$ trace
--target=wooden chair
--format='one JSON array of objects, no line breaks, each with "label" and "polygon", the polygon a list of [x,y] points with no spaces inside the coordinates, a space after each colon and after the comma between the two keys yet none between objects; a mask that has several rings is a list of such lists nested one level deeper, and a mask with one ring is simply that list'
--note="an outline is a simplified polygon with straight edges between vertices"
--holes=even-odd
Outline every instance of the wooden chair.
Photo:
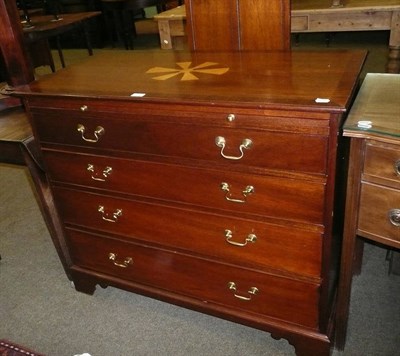
[{"label": "wooden chair", "polygon": [[18,10],[15,2],[11,1],[0,1],[0,50],[3,56],[3,64],[7,73],[7,80],[9,85],[19,85],[28,83],[34,80],[33,68],[28,56],[27,50],[24,44],[24,37],[20,23]]},{"label": "wooden chair", "polygon": [[185,0],[188,40],[189,46],[193,50],[290,50],[290,0],[260,0],[256,1],[240,0]]}]

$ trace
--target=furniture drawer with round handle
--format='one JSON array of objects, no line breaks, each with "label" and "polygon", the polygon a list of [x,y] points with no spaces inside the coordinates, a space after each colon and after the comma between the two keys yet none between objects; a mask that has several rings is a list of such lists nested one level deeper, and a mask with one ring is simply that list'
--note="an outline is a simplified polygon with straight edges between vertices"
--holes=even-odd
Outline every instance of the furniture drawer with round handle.
[{"label": "furniture drawer with round handle", "polygon": [[137,241],[142,241],[174,250],[179,250],[219,260],[244,265],[258,269],[272,269],[314,278],[320,278],[321,270],[322,233],[303,229],[299,229],[221,215],[151,203],[117,198],[58,187],[54,187],[54,192],[63,222],[68,226],[77,226],[116,235]]},{"label": "furniture drawer with round handle", "polygon": [[366,146],[364,162],[363,179],[369,181],[387,185],[400,190],[400,150],[398,145],[391,145],[387,143],[380,143],[372,141],[367,141]]},{"label": "furniture drawer with round handle", "polygon": [[101,150],[105,153],[110,150],[127,152],[138,155],[149,155],[165,160],[170,159],[201,160],[205,162],[212,162],[229,166],[251,167],[309,173],[323,175],[327,171],[326,153],[328,149],[328,140],[326,136],[311,134],[300,134],[284,132],[274,132],[266,130],[246,129],[178,123],[148,122],[144,120],[139,120],[131,122],[114,118],[90,116],[84,117],[76,116],[59,118],[56,113],[50,111],[49,115],[34,115],[33,117],[39,139],[43,146],[58,145],[75,146],[75,149]]},{"label": "furniture drawer with round handle", "polygon": [[52,152],[45,152],[45,159],[50,178],[53,181],[125,193],[133,195],[229,211],[235,214],[254,214],[287,220],[317,224],[323,224],[325,184],[323,180],[310,181],[280,177],[256,175],[215,169],[203,169],[194,167],[135,160],[126,160],[109,157],[73,154],[60,154]]},{"label": "furniture drawer with round handle", "polygon": [[361,192],[359,213],[358,230],[367,236],[372,236],[376,240],[384,242],[394,247],[400,248],[400,191],[391,188],[363,182],[361,188]]},{"label": "furniture drawer with round handle", "polygon": [[133,244],[80,231],[69,229],[67,231],[73,263],[72,268],[85,269],[87,273],[94,273],[97,278],[102,275],[106,284],[108,275],[118,279],[122,283],[134,282],[194,298],[208,304],[218,305],[232,309],[240,310],[261,316],[271,317],[306,326],[310,328],[316,328],[318,323],[319,284],[299,280],[237,267],[225,264],[137,244]]}]

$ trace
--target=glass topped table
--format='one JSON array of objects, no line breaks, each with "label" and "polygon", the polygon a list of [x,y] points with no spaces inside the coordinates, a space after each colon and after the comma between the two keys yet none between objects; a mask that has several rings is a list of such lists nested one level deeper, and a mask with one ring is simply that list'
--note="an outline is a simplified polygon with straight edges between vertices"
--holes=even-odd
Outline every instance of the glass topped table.
[{"label": "glass topped table", "polygon": [[373,137],[377,135],[384,136],[400,137],[400,75],[396,74],[378,74],[368,73],[366,78],[348,117],[344,126],[344,135],[352,137]]},{"label": "glass topped table", "polygon": [[353,274],[361,272],[361,266],[363,246],[363,241],[360,237],[377,243],[388,249],[400,249],[400,74],[367,74],[345,123],[343,132],[344,136],[351,137],[344,226],[337,313],[336,342],[338,348],[343,349],[345,344],[352,278]]}]

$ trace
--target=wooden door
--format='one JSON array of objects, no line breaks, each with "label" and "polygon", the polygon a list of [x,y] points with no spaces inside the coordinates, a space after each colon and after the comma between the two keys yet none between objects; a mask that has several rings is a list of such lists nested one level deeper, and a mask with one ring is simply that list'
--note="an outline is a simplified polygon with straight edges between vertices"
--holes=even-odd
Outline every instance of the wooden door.
[{"label": "wooden door", "polygon": [[290,0],[186,0],[188,42],[192,50],[288,50],[290,46]]}]

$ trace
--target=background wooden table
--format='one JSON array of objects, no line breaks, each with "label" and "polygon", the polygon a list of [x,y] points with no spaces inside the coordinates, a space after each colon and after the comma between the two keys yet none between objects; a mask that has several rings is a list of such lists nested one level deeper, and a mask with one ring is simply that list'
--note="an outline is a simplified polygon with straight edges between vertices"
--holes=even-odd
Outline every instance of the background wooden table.
[{"label": "background wooden table", "polygon": [[49,38],[55,37],[56,39],[57,48],[62,66],[65,67],[65,63],[60,40],[60,35],[70,31],[81,30],[84,36],[89,55],[93,54],[90,38],[88,34],[87,25],[89,20],[97,16],[101,15],[101,12],[96,11],[94,12],[85,12],[65,14],[60,14],[57,21],[53,15],[46,15],[32,16],[30,22],[33,26],[24,28],[23,30],[27,43],[31,44],[43,41],[47,42]]},{"label": "background wooden table", "polygon": [[[390,31],[388,63],[388,72],[399,73],[400,71],[400,0],[342,0],[343,6],[332,6],[332,0],[292,0],[291,21],[291,33],[337,32],[356,31],[378,31],[385,30]],[[184,5],[153,16],[158,23],[161,46],[162,49],[173,49],[173,41],[177,38],[185,36],[185,30],[186,10]]]}]

